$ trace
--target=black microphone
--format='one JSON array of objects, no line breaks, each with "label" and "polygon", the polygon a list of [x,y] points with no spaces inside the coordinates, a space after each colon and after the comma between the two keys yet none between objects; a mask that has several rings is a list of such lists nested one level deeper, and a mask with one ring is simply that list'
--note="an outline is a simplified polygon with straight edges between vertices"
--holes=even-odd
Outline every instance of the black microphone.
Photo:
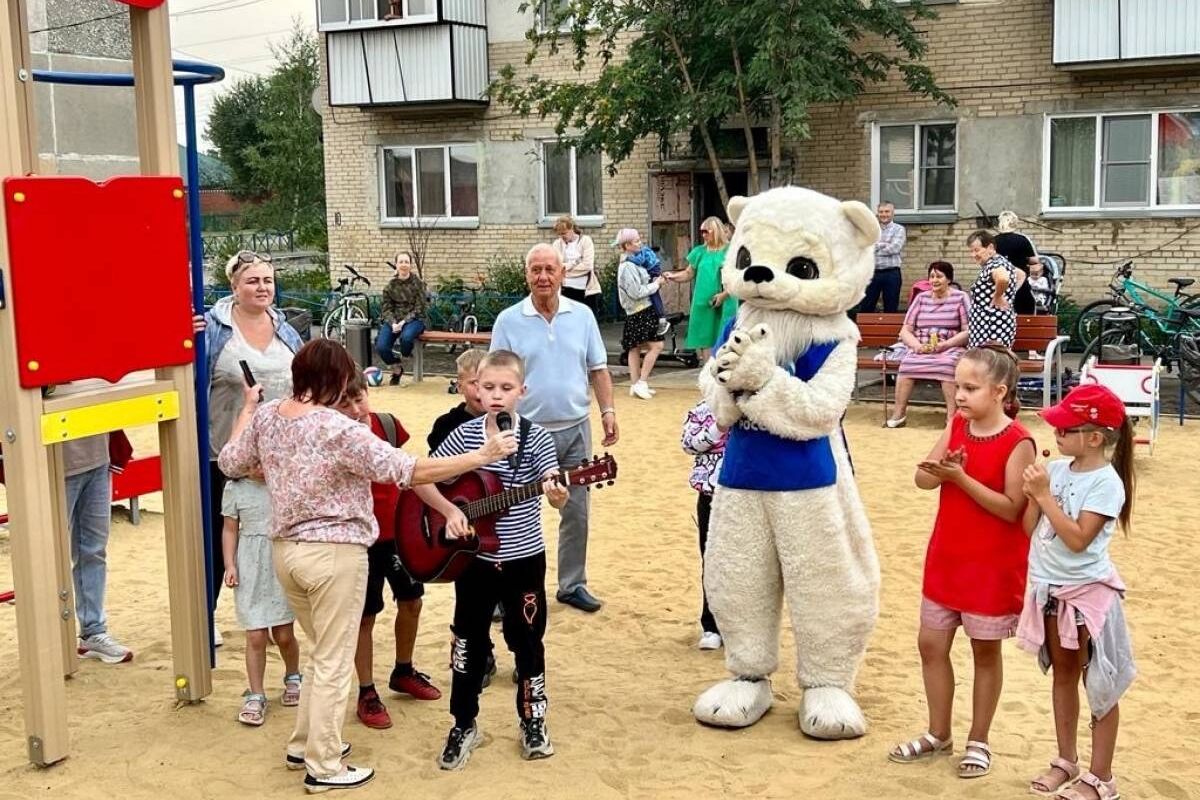
[{"label": "black microphone", "polygon": [[[497,412],[495,420],[499,431],[511,431],[513,427],[512,415],[505,411]],[[507,461],[511,470],[515,473],[518,467],[518,463],[516,453],[507,456]]]}]

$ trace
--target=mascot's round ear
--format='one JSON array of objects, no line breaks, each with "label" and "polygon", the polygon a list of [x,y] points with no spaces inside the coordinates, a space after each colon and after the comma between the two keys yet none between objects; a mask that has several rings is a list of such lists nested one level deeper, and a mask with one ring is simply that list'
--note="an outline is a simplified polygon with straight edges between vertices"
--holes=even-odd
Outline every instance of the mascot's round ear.
[{"label": "mascot's round ear", "polygon": [[856,239],[859,246],[864,247],[875,244],[880,238],[881,231],[876,217],[866,205],[858,201],[845,201],[840,204],[848,220],[856,230]]},{"label": "mascot's round ear", "polygon": [[727,214],[730,222],[735,224],[740,216],[748,201],[748,198],[741,196],[735,196],[730,199],[727,208]]}]

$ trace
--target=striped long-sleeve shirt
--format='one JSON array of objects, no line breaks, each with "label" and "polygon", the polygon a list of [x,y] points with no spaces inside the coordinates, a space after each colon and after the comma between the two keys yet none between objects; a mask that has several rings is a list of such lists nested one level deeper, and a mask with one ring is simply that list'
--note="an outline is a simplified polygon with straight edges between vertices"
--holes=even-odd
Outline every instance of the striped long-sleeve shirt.
[{"label": "striped long-sleeve shirt", "polygon": [[893,221],[882,227],[880,239],[875,246],[875,270],[877,271],[901,267],[902,252],[906,242],[906,229],[901,225]]}]

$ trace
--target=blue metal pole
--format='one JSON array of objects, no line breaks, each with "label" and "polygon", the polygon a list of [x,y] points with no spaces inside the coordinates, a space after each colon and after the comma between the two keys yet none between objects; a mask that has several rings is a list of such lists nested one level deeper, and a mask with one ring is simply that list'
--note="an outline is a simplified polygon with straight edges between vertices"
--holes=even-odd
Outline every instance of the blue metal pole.
[{"label": "blue metal pole", "polygon": [[[203,531],[207,605],[209,612],[209,629],[212,629],[214,608],[213,577],[216,566],[212,558],[212,543],[215,535],[211,509],[212,487],[210,483],[208,387],[209,382],[205,336],[198,336],[195,343],[195,369],[196,417]],[[186,175],[188,210],[188,225],[193,307],[196,314],[204,314],[204,277],[203,245],[201,233],[199,162],[195,112],[194,85],[185,85],[183,89],[186,143]],[[210,665],[216,667],[215,649],[210,640]]]}]

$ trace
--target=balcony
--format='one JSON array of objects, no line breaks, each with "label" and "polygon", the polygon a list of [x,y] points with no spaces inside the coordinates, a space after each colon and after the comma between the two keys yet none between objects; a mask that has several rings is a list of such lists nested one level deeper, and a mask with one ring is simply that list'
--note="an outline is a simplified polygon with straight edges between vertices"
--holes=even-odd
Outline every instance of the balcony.
[{"label": "balcony", "polygon": [[1200,0],[1054,0],[1053,59],[1055,65],[1066,70],[1104,70],[1200,63]]},{"label": "balcony", "polygon": [[329,80],[329,101],[331,106],[449,107],[478,108],[487,107],[488,59],[485,0],[318,0],[319,27],[325,37]]}]

